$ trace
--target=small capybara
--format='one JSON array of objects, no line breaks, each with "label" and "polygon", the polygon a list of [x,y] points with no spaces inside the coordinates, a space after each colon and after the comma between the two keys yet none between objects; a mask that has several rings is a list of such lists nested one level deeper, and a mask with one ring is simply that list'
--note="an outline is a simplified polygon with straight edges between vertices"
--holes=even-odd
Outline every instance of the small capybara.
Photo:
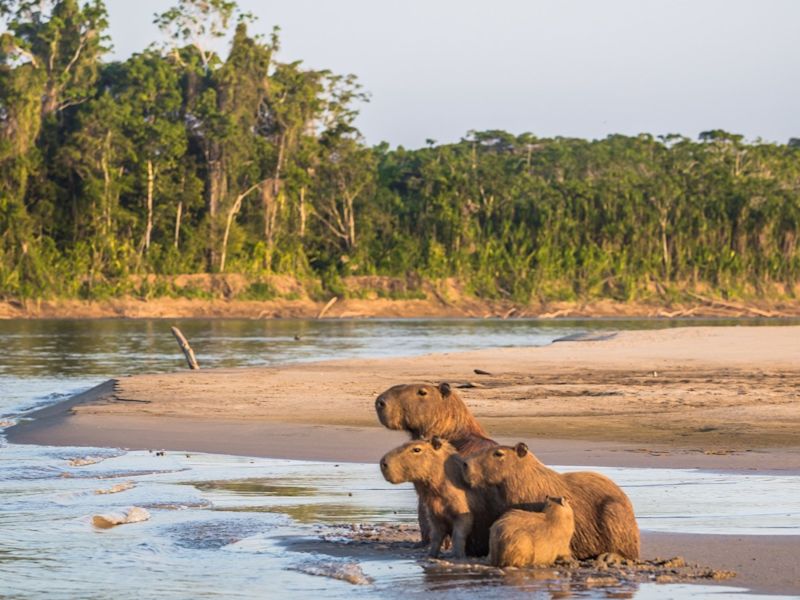
[{"label": "small capybara", "polygon": [[[483,495],[475,493],[464,484],[461,474],[462,468],[461,459],[454,446],[435,436],[431,441],[419,440],[406,443],[388,452],[379,462],[384,479],[392,483],[413,482],[427,521],[430,535],[430,556],[435,557],[439,555],[444,538],[449,534],[452,538],[453,555],[460,558],[466,555],[483,557],[488,551],[488,528],[491,522],[484,522],[488,513],[483,504]],[[475,530],[481,532],[482,536],[472,535],[474,525],[479,525]]]},{"label": "small capybara", "polygon": [[559,558],[567,558],[571,556],[570,543],[575,527],[573,510],[565,497],[548,497],[542,512],[535,512],[513,509],[508,511],[491,526],[489,561],[495,567],[509,567],[550,566]]},{"label": "small capybara", "polygon": [[497,494],[485,496],[488,502],[500,501],[500,505],[493,508],[501,514],[512,508],[520,508],[530,503],[542,502],[549,496],[568,496],[574,513],[575,530],[571,543],[572,555],[578,559],[595,557],[605,553],[615,553],[626,558],[635,559],[639,557],[640,544],[639,531],[631,502],[624,492],[609,478],[595,472],[577,472],[560,474],[541,463],[528,449],[524,443],[518,443],[515,447],[501,446],[486,449],[465,458],[462,464],[465,483],[479,490],[493,490]]},{"label": "small capybara", "polygon": [[404,430],[410,433],[412,439],[430,439],[435,436],[448,440],[462,456],[484,448],[496,445],[468,409],[464,402],[448,383],[442,383],[438,386],[423,384],[406,384],[393,386],[378,396],[375,402],[377,415],[382,425],[392,430]]}]

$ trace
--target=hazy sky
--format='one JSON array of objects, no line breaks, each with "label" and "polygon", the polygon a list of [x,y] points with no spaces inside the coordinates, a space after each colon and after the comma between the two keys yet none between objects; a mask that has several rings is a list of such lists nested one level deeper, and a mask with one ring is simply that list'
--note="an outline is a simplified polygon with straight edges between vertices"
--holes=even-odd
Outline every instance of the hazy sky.
[{"label": "hazy sky", "polygon": [[[680,133],[694,137],[702,130],[717,128],[784,143],[789,137],[800,137],[800,0],[296,0],[272,1],[240,0],[240,6],[260,17],[254,29],[266,33],[276,24],[282,28],[281,61],[302,59],[308,66],[357,75],[372,99],[362,110],[357,123],[369,142],[417,147],[429,137],[440,142],[456,141],[469,130],[503,129],[516,133],[528,131],[540,136],[603,137],[610,133]],[[115,57],[122,59],[160,37],[151,15],[172,5],[172,0],[108,0]]]}]

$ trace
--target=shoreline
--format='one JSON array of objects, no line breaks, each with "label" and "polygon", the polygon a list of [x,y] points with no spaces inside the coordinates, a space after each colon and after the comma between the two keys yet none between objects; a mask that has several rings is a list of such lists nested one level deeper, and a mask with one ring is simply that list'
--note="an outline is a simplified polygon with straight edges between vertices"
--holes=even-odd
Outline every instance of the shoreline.
[{"label": "shoreline", "polygon": [[313,319],[323,317],[328,319],[413,318],[538,319],[600,318],[698,319],[709,318],[736,319],[800,319],[800,300],[768,300],[731,302],[709,298],[684,302],[658,301],[623,302],[606,299],[598,299],[584,302],[568,301],[521,304],[506,300],[489,300],[458,294],[445,297],[433,290],[423,299],[395,299],[376,297],[358,298],[341,298],[326,309],[327,302],[313,300],[307,297],[260,300],[205,298],[162,297],[146,300],[129,296],[96,301],[65,299],[19,301],[15,300],[0,301],[0,320],[15,319],[105,319],[114,318],[137,319],[185,319],[200,318],[223,319]]},{"label": "shoreline", "polygon": [[[278,459],[327,462],[377,463],[384,453],[408,440],[405,432],[389,431],[377,425],[371,427],[321,424],[253,422],[242,420],[211,421],[202,419],[161,417],[156,425],[150,417],[86,414],[72,412],[79,405],[106,401],[113,390],[114,380],[109,381],[63,402],[29,414],[16,425],[7,429],[4,434],[10,443],[78,447],[117,448],[125,450],[162,450],[178,452],[197,452]],[[708,472],[736,472],[766,474],[800,475],[800,447],[774,448],[755,448],[744,451],[727,451],[711,452],[694,449],[573,439],[500,436],[494,436],[499,443],[511,445],[519,441],[525,442],[536,456],[546,464],[561,466],[609,467],[672,469],[696,469]]]}]

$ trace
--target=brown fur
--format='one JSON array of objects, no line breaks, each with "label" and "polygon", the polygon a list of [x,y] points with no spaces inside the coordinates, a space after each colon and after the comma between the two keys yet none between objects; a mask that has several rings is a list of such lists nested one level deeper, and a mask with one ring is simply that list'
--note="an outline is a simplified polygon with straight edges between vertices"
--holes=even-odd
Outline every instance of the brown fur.
[{"label": "brown fur", "polygon": [[519,443],[516,447],[502,446],[484,450],[464,459],[464,480],[475,489],[494,490],[498,494],[485,496],[490,501],[500,501],[494,508],[499,513],[528,503],[541,502],[548,496],[569,496],[574,513],[575,531],[571,544],[573,555],[580,560],[606,553],[615,553],[627,558],[638,559],[640,546],[639,531],[630,500],[615,483],[603,475],[592,472],[580,472],[560,474],[546,467],[530,452],[525,444]]},{"label": "brown fur", "polygon": [[508,511],[493,524],[490,530],[490,546],[489,561],[493,566],[508,567],[550,566],[559,558],[571,558],[570,542],[575,528],[573,510],[565,498],[548,497],[543,512],[532,512],[514,509]]},{"label": "brown fur", "polygon": [[[380,462],[381,470],[386,480],[392,483],[413,482],[421,503],[424,507],[430,533],[430,556],[438,556],[445,536],[450,535],[453,541],[453,554],[457,557],[485,555],[488,551],[488,523],[482,522],[486,517],[487,511],[483,504],[483,497],[465,486],[461,478],[462,460],[453,446],[437,437],[430,441],[421,440],[409,442],[387,453]],[[479,525],[475,530],[481,532],[482,536],[472,535],[474,525]]]},{"label": "brown fur", "polygon": [[[469,410],[464,402],[448,383],[442,383],[438,386],[423,384],[402,384],[391,387],[377,397],[375,403],[376,413],[381,424],[390,429],[407,431],[412,439],[430,439],[436,436],[449,441],[462,456],[497,445],[488,435]],[[425,505],[420,501],[418,515],[423,545],[431,541],[428,529],[429,520],[425,514]],[[484,535],[488,541],[488,529]]]},{"label": "brown fur", "polygon": [[496,442],[488,437],[487,433],[471,413],[462,399],[446,382],[438,386],[423,384],[407,384],[393,386],[378,396],[375,403],[378,418],[382,425],[390,429],[408,431],[412,439],[430,439],[436,436],[449,441],[458,451],[463,456],[487,447],[495,446]]}]

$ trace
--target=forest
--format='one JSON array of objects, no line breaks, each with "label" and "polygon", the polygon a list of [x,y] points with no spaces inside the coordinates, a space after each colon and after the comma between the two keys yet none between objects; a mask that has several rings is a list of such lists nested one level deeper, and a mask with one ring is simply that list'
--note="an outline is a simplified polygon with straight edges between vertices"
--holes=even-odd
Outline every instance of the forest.
[{"label": "forest", "polygon": [[[271,298],[270,276],[287,275],[305,283],[319,297],[341,292],[343,277],[374,274],[411,281],[457,279],[474,296],[515,300],[610,298],[623,301],[695,291],[725,297],[795,297],[800,269],[800,138],[771,144],[714,128],[700,133],[696,140],[679,135],[611,135],[604,139],[541,138],[532,133],[469,131],[458,143],[430,143],[418,149],[367,144],[356,127],[358,107],[369,98],[354,76],[307,68],[301,61],[281,59],[279,30],[266,37],[251,35],[253,17],[226,0],[182,0],[155,18],[163,37],[124,61],[109,61],[108,15],[102,0],[0,0],[0,298],[98,298],[126,295],[152,296],[192,292],[170,286],[171,276],[195,273],[236,273],[247,277],[249,298]],[[232,36],[226,56],[213,52],[214,39]]]}]

